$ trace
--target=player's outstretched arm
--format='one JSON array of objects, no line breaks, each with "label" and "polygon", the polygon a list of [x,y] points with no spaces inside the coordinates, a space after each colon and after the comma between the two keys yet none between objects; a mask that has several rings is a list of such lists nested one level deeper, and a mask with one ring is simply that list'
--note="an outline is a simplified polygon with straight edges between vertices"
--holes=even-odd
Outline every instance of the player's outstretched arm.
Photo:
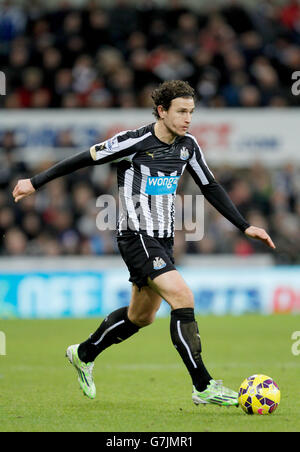
[{"label": "player's outstretched arm", "polygon": [[268,234],[264,229],[257,227],[253,226],[249,226],[244,232],[247,236],[251,238],[260,240],[268,246],[273,249],[277,248]]},{"label": "player's outstretched arm", "polygon": [[[13,196],[16,202],[29,195],[47,183],[57,178],[68,174],[85,167],[104,164],[120,160],[136,152],[136,144],[140,142],[147,134],[141,137],[136,135],[135,131],[128,131],[126,132],[121,132],[110,139],[92,146],[89,150],[78,153],[57,163],[48,169],[28,179],[19,180],[13,191]],[[152,135],[149,131],[148,134]]]},{"label": "player's outstretched arm", "polygon": [[90,151],[85,151],[74,155],[59,162],[52,166],[48,169],[42,172],[37,174],[30,179],[22,179],[18,181],[12,193],[15,201],[16,202],[31,194],[38,189],[44,185],[52,180],[57,178],[68,174],[79,169],[92,165],[97,164],[91,157]]}]

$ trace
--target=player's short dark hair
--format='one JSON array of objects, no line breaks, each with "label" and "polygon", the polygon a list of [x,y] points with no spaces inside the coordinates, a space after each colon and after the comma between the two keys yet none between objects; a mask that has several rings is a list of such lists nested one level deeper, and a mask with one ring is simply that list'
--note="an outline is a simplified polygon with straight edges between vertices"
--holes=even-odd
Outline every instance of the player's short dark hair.
[{"label": "player's short dark hair", "polygon": [[171,81],[166,81],[161,84],[155,89],[153,91],[151,95],[154,103],[153,112],[154,116],[159,120],[159,116],[157,108],[160,105],[167,111],[170,107],[172,100],[179,97],[187,98],[191,97],[194,98],[195,94],[194,89],[190,86],[188,82],[180,80],[169,80]]}]

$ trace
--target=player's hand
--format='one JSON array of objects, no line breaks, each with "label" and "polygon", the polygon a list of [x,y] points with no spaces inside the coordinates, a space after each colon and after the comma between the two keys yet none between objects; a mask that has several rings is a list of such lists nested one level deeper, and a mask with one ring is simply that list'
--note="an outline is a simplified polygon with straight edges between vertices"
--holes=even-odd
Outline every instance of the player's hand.
[{"label": "player's hand", "polygon": [[276,247],[272,240],[265,230],[261,228],[253,226],[249,226],[245,231],[245,234],[249,237],[251,238],[260,240],[270,247],[270,248],[275,249]]},{"label": "player's hand", "polygon": [[12,194],[14,198],[15,202],[17,202],[23,198],[35,192],[35,190],[30,180],[31,179],[23,179],[19,180],[12,193]]}]

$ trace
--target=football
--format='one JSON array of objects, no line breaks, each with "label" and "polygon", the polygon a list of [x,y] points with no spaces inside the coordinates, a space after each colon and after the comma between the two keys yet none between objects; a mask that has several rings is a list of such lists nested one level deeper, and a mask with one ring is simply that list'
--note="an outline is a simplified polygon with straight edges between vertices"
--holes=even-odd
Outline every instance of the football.
[{"label": "football", "polygon": [[240,386],[238,399],[240,407],[248,414],[257,414],[264,415],[273,413],[277,408],[280,402],[280,391],[278,386],[271,377],[260,374],[253,375],[245,379]]}]

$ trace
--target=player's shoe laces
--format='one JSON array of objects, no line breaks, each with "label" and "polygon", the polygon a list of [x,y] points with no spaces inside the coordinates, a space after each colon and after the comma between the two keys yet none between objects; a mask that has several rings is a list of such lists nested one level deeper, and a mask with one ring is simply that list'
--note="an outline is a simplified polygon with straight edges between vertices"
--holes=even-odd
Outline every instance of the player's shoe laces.
[{"label": "player's shoe laces", "polygon": [[206,404],[210,403],[222,406],[238,406],[238,393],[230,389],[223,386],[222,380],[211,380],[208,386],[205,390],[201,392],[197,391],[193,385],[192,401],[197,405],[202,404]]},{"label": "player's shoe laces", "polygon": [[77,351],[80,344],[75,345],[70,345],[67,349],[66,356],[72,365],[74,366],[78,373],[78,380],[79,384],[85,395],[92,399],[96,398],[96,388],[93,379],[92,374],[94,363],[85,363],[79,359]]}]

